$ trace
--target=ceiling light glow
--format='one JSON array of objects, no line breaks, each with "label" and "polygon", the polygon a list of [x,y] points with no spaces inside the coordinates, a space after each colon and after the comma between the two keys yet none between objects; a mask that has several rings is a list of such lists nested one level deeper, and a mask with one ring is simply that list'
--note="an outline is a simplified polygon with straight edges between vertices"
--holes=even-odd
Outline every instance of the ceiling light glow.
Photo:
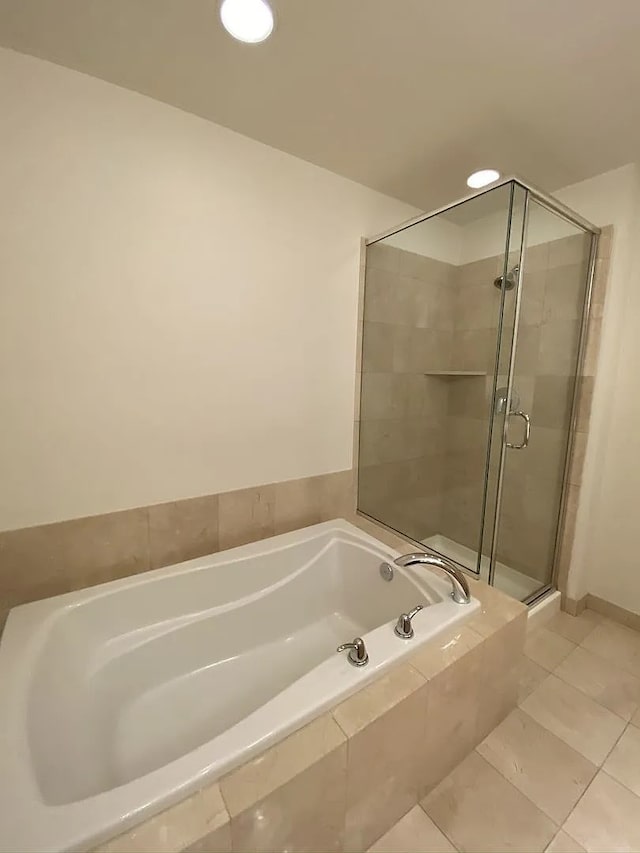
[{"label": "ceiling light glow", "polygon": [[223,0],[220,7],[220,18],[225,29],[236,39],[248,43],[258,43],[267,39],[272,33],[274,26],[274,16],[267,0]]},{"label": "ceiling light glow", "polygon": [[493,169],[485,169],[474,172],[467,178],[467,185],[472,188],[475,189],[481,188],[489,184],[494,182],[500,178],[500,173]]}]

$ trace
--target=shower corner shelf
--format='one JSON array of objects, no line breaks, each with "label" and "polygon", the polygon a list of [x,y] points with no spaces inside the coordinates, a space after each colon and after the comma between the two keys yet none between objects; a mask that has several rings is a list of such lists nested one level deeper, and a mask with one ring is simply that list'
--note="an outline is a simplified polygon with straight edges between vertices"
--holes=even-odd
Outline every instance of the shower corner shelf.
[{"label": "shower corner shelf", "polygon": [[424,376],[433,376],[445,378],[452,377],[483,377],[487,376],[487,371],[475,371],[453,370],[430,370],[424,372]]}]

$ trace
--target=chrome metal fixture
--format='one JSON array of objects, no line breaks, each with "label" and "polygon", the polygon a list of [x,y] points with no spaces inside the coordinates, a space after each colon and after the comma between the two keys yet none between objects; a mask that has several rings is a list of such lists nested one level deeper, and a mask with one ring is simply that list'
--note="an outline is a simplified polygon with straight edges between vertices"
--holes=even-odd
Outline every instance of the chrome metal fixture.
[{"label": "chrome metal fixture", "polygon": [[408,613],[402,613],[398,619],[397,623],[394,630],[397,636],[403,639],[411,639],[414,635],[414,631],[412,625],[412,620],[419,611],[423,609],[423,605],[418,605]]},{"label": "chrome metal fixture", "polygon": [[362,666],[367,664],[369,659],[363,639],[357,636],[351,643],[346,643],[337,647],[336,652],[342,652],[349,649],[348,660],[353,666]]},{"label": "chrome metal fixture", "polygon": [[452,585],[452,591],[451,596],[457,604],[469,604],[471,600],[470,592],[468,583],[462,572],[456,567],[454,563],[442,557],[422,552],[418,552],[400,556],[393,561],[401,567],[407,567],[413,565],[427,565],[439,569],[448,575]]},{"label": "chrome metal fixture", "polygon": [[494,279],[494,286],[498,289],[502,289],[504,279],[504,287],[505,291],[510,291],[514,289],[518,280],[519,270],[519,266],[515,265],[506,275],[507,276],[501,275]]},{"label": "chrome metal fixture", "polygon": [[382,579],[388,582],[393,580],[394,574],[394,570],[392,566],[387,562],[382,562],[379,568],[379,571]]},{"label": "chrome metal fixture", "polygon": [[[496,395],[495,414],[498,415],[504,414],[507,410],[507,404],[509,397],[509,391],[508,387],[501,387],[496,390]],[[517,409],[520,404],[520,398],[516,389],[512,387],[511,394],[511,410]]]},{"label": "chrome metal fixture", "polygon": [[518,410],[510,413],[510,416],[523,418],[525,428],[524,437],[522,442],[518,444],[509,442],[506,442],[506,447],[512,449],[518,449],[516,450],[524,449],[528,446],[530,438],[531,428],[531,423],[530,416],[524,412]]}]

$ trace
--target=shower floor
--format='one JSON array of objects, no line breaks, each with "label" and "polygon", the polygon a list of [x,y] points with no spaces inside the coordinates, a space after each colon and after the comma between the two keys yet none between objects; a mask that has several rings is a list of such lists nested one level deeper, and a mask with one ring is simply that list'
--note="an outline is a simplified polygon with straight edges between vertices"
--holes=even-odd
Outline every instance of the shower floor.
[{"label": "shower floor", "polygon": [[[543,584],[538,579],[532,578],[500,562],[496,562],[495,573],[495,586],[509,596],[522,601],[540,588]],[[440,534],[435,534],[421,541],[424,545],[446,556],[472,571],[476,571],[477,561],[477,552]],[[483,556],[481,562],[481,576],[482,580],[488,580],[489,568],[489,558]]]}]

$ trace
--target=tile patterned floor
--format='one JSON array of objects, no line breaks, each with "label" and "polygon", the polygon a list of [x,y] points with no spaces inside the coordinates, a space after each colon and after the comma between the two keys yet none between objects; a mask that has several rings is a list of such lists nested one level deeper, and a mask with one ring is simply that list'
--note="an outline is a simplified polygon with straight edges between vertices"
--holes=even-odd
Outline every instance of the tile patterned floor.
[{"label": "tile patterned floor", "polygon": [[577,618],[562,613],[528,638],[520,679],[519,706],[449,776],[370,848],[373,853],[432,853],[504,851],[571,853],[582,851],[640,851],[640,634],[588,610]]}]

